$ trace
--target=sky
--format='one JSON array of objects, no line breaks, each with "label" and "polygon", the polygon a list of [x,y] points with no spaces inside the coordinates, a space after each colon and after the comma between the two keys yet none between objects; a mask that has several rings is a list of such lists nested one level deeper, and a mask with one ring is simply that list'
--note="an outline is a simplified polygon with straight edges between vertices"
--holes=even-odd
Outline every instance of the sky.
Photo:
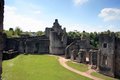
[{"label": "sky", "polygon": [[120,31],[120,0],[5,0],[4,19],[4,29],[7,30],[12,27],[13,28],[19,27],[24,31],[29,31],[33,32],[38,31],[44,31],[46,27],[52,27],[55,19],[58,19],[59,23],[62,27],[63,28],[65,27],[67,31],[75,31],[73,30],[81,31],[81,33],[84,29],[87,32],[95,32],[93,31],[99,32],[108,30],[115,31]]}]

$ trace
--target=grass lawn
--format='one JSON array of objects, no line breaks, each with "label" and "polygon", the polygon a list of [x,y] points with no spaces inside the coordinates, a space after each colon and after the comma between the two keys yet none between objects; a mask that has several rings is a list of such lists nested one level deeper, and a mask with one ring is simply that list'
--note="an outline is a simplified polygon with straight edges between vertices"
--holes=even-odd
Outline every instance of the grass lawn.
[{"label": "grass lawn", "polygon": [[2,68],[3,66],[2,80],[90,80],[90,79],[83,76],[81,76],[66,69],[59,64],[58,59],[58,58],[54,56],[44,55],[20,55],[15,58],[10,60],[3,61],[3,63]]},{"label": "grass lawn", "polygon": [[82,72],[84,72],[88,70],[88,66],[84,64],[76,63],[72,61],[68,61],[66,62],[68,66],[69,66]]},{"label": "grass lawn", "polygon": [[95,72],[91,73],[91,75],[101,78],[105,80],[117,80],[117,79],[109,77],[99,73]]},{"label": "grass lawn", "polygon": [[[84,72],[88,70],[88,66],[84,64],[80,64],[79,62],[79,64],[72,61],[68,61],[67,64],[68,65],[73,68],[78,70],[82,72]],[[109,77],[99,73],[95,72],[91,73],[91,75],[98,77],[104,80],[117,80],[117,79]]]}]

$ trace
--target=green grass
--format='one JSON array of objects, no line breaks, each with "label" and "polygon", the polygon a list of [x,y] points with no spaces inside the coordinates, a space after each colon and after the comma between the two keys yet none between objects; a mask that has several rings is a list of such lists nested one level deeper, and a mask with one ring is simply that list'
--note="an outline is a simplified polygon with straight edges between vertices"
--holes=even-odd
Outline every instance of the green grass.
[{"label": "green grass", "polygon": [[104,75],[96,72],[94,72],[90,74],[92,75],[105,80],[117,80],[117,79],[107,76]]},{"label": "green grass", "polygon": [[82,76],[81,76],[66,69],[59,64],[58,59],[58,58],[54,56],[44,55],[20,55],[15,58],[10,60],[3,61],[3,63],[2,68],[3,66],[2,80],[90,80],[89,78]]},{"label": "green grass", "polygon": [[88,66],[84,64],[76,63],[71,61],[67,61],[69,62],[66,62],[68,66],[69,66],[82,72],[86,72],[88,70]]},{"label": "green grass", "polygon": [[[69,62],[66,62],[68,66],[69,66],[82,72],[86,72],[88,70],[88,66],[84,64],[76,63],[72,61],[67,61]],[[117,80],[117,79],[107,76],[104,75],[96,72],[92,72],[91,75],[102,79],[105,80]]]}]

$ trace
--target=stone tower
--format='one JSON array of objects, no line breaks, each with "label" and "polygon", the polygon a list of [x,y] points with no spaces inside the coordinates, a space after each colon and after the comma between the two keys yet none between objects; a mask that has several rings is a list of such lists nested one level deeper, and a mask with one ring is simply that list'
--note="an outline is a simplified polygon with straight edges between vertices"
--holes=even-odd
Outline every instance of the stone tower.
[{"label": "stone tower", "polygon": [[98,62],[99,71],[104,74],[110,76],[114,77],[114,70],[115,72],[114,68],[115,70],[114,66],[115,67],[114,61],[115,63],[115,35],[113,34],[101,34],[99,38],[99,46],[100,52],[98,56],[99,57]]},{"label": "stone tower", "polygon": [[1,80],[2,68],[2,58],[3,46],[3,32],[2,34],[3,28],[3,19],[4,7],[4,0],[0,0],[0,80]]},{"label": "stone tower", "polygon": [[66,29],[64,28],[63,30],[59,24],[57,19],[55,19],[55,23],[54,21],[52,28],[46,28],[46,32],[45,30],[46,35],[49,39],[50,40],[49,53],[54,54],[64,54],[65,53],[65,49],[67,42],[67,38]]}]

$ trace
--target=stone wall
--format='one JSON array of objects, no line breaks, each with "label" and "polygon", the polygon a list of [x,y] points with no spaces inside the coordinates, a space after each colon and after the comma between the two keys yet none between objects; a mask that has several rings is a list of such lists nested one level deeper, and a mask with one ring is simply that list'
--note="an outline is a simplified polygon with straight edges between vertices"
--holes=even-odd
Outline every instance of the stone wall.
[{"label": "stone wall", "polygon": [[54,30],[51,28],[46,28],[45,31],[45,36],[49,38],[50,34],[50,31]]},{"label": "stone wall", "polygon": [[65,49],[65,58],[67,58],[67,59],[71,57],[72,51],[74,47],[72,46],[75,46],[76,41],[73,41],[72,43],[68,45]]},{"label": "stone wall", "polygon": [[9,51],[10,50],[14,51],[18,51],[18,53],[23,53],[30,54],[30,53],[34,54],[49,53],[49,42],[48,37],[47,39],[44,35],[44,37],[30,37],[24,38],[26,37],[18,38],[7,38],[6,42],[6,46],[5,51]]},{"label": "stone wall", "polygon": [[115,52],[114,54],[115,48],[115,35],[113,34],[110,35],[106,34],[101,34],[99,38],[99,47],[100,51],[99,56],[99,61],[98,59],[99,63],[99,66],[98,64],[99,68],[99,71],[104,74],[107,75],[114,77],[114,73],[115,69],[114,71],[115,68],[114,67],[115,63],[114,65],[115,59]]},{"label": "stone wall", "polygon": [[92,68],[93,69],[97,69],[98,65],[98,58],[99,50],[97,49],[92,49],[89,51],[90,55],[90,65],[92,65],[91,69]]},{"label": "stone wall", "polygon": [[[92,50],[90,53],[91,48],[93,51],[92,45],[91,47],[89,39],[85,38],[83,39],[82,37],[80,40],[76,40],[66,47],[65,52],[65,58],[71,58],[72,60],[76,60],[78,62],[82,63],[86,63],[91,64],[93,62],[94,64],[95,60],[94,59],[98,58],[96,57],[97,53],[96,51],[95,55]],[[94,60],[92,61],[90,61],[90,60],[91,57],[91,60]]]},{"label": "stone wall", "polygon": [[3,50],[12,50],[17,51],[18,49],[19,43],[19,39],[11,38],[6,38],[6,48]]},{"label": "stone wall", "polygon": [[67,44],[67,38],[66,29],[64,28],[63,30],[59,24],[57,19],[55,19],[55,23],[54,21],[52,28],[46,28],[45,34],[46,33],[45,35],[49,38],[50,42],[49,50],[51,54],[65,54],[65,48]]},{"label": "stone wall", "polygon": [[64,54],[65,47],[62,42],[61,39],[60,39],[55,31],[51,31],[50,34],[50,39],[49,37],[50,41],[50,47],[49,47],[51,55],[52,54]]},{"label": "stone wall", "polygon": [[3,28],[3,20],[4,8],[4,0],[0,0],[0,80],[1,80],[2,68],[2,54],[4,46],[3,43],[3,32],[2,34]]},{"label": "stone wall", "polygon": [[115,65],[115,76],[120,78],[120,38],[116,38],[115,53],[115,63],[114,61]]},{"label": "stone wall", "polygon": [[0,80],[1,80],[2,68],[2,55],[4,46],[3,42],[4,42],[3,38],[3,34],[1,32],[0,35]]}]

